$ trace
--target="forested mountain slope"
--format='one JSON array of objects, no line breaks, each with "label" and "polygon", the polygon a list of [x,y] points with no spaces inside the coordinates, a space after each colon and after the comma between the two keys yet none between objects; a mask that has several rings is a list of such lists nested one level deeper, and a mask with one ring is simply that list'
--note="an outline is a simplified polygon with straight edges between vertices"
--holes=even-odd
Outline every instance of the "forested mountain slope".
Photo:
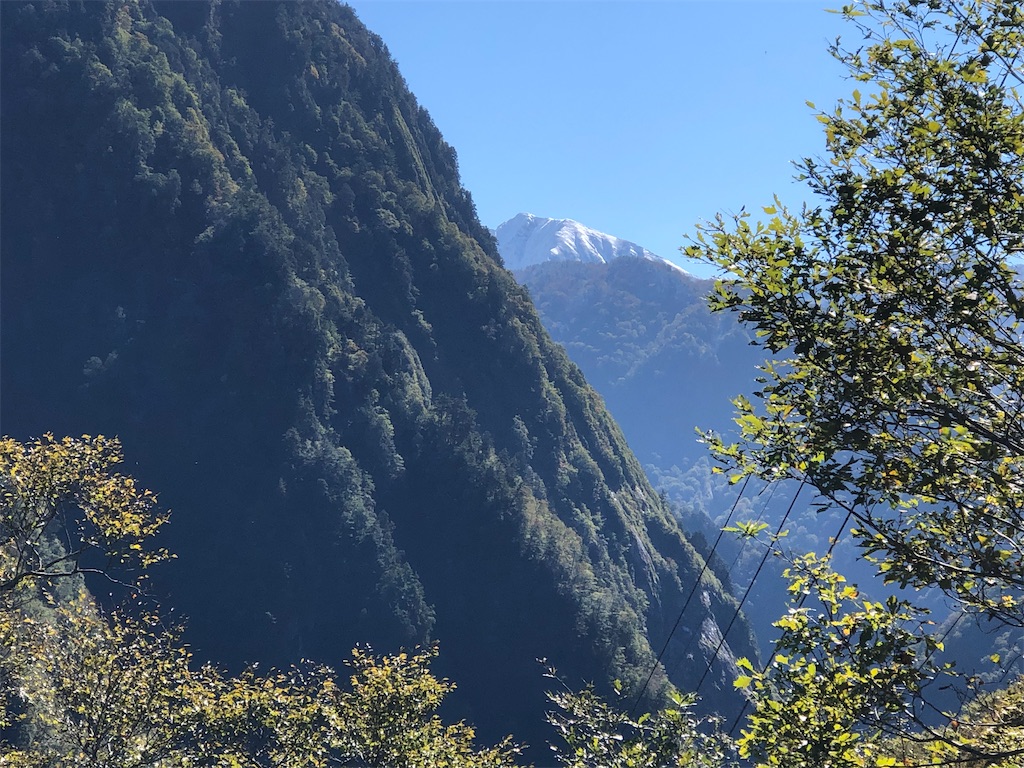
[{"label": "forested mountain slope", "polygon": [[[190,618],[188,638],[200,656],[231,665],[315,658],[336,663],[359,641],[384,651],[440,639],[440,672],[459,681],[452,707],[477,724],[485,740],[509,732],[536,743],[544,704],[541,656],[571,680],[622,681],[636,694],[695,582],[701,561],[651,488],[597,395],[542,328],[527,295],[506,272],[458,177],[455,155],[409,92],[382,42],[338,3],[0,3],[2,154],[2,429],[12,435],[101,433],[121,436],[134,474],[174,511],[163,543],[179,556],[153,576],[153,592]],[[685,616],[664,660],[675,684],[688,689],[702,676],[718,624],[725,626],[736,606],[713,577],[702,588],[714,621]],[[736,705],[727,662],[720,659],[701,693],[713,708]],[[741,618],[728,638],[737,656],[755,654],[748,625]],[[665,674],[657,674],[650,695],[664,691]]]},{"label": "forested mountain slope", "polygon": [[[674,512],[706,557],[732,509],[734,520],[765,519],[774,527],[785,513],[789,499],[780,493],[767,507],[761,484],[755,484],[737,501],[738,487],[730,485],[725,474],[713,474],[707,449],[699,440],[697,429],[729,434],[735,429],[731,399],[752,389],[764,353],[750,345],[748,334],[728,315],[710,313],[705,301],[714,283],[687,274],[676,266],[649,259],[624,256],[601,263],[551,259],[516,270],[516,277],[528,289],[548,332],[583,370],[589,382],[600,393],[655,487],[672,503]],[[741,595],[756,571],[763,551],[729,535],[720,540],[711,565]],[[765,577],[755,586],[745,611],[758,628],[761,640],[770,650],[771,624],[785,609],[786,595],[782,578]],[[793,539],[811,550],[827,540],[828,521],[818,530],[820,522],[810,510],[793,527]],[[782,566],[773,559],[769,571],[781,571]]]}]

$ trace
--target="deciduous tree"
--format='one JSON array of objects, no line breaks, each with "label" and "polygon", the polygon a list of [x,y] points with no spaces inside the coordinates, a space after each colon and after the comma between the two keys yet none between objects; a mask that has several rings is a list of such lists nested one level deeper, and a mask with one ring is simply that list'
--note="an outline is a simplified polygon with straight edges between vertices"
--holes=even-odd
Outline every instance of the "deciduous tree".
[{"label": "deciduous tree", "polygon": [[[340,765],[504,768],[512,765],[519,749],[508,740],[488,749],[475,746],[473,729],[463,723],[444,725],[436,710],[453,685],[428,671],[437,649],[379,657],[358,649],[353,654],[350,687],[340,686],[332,668],[310,663],[260,674],[254,667],[233,678],[210,664],[198,665],[182,640],[181,627],[166,625],[158,612],[135,606],[105,614],[92,600],[80,576],[85,573],[124,577],[124,566],[146,566],[169,556],[148,541],[168,517],[157,509],[155,496],[114,470],[121,459],[119,442],[101,437],[55,440],[49,436],[26,446],[8,438],[0,440],[0,700],[0,728],[14,743],[0,743],[0,765],[21,768],[60,766],[91,768],[257,768]],[[86,560],[101,554],[95,565]]]},{"label": "deciduous tree", "polygon": [[702,720],[694,715],[692,708],[696,700],[692,695],[673,694],[670,705],[655,713],[645,713],[636,718],[616,702],[608,703],[590,688],[576,691],[566,688],[551,671],[548,675],[560,685],[547,696],[558,709],[548,713],[548,721],[565,744],[552,747],[559,764],[568,768],[720,768],[733,764],[734,746],[729,738],[718,730],[720,722]]},{"label": "deciduous tree", "polygon": [[[713,453],[737,478],[796,479],[815,488],[823,506],[839,507],[854,520],[854,536],[888,583],[914,589],[938,588],[976,617],[1024,627],[1024,288],[1018,267],[1024,246],[1024,118],[1019,89],[1024,81],[1024,9],[1012,0],[867,0],[840,10],[854,28],[854,44],[831,47],[856,86],[850,98],[817,115],[825,131],[826,155],[796,164],[813,202],[795,211],[778,201],[764,209],[768,219],[754,224],[748,213],[706,224],[684,251],[725,270],[710,301],[715,310],[735,310],[770,354],[755,399],[737,399],[740,439],[733,443],[708,435]],[[743,676],[757,705],[741,745],[763,765],[795,765],[812,740],[821,765],[892,765],[891,758],[863,748],[895,719],[917,720],[916,738],[955,753],[1017,766],[1020,753],[992,740],[990,731],[930,730],[919,710],[923,685],[943,672],[925,663],[940,644],[907,603],[860,600],[825,565],[806,562],[792,574],[800,590],[791,613],[781,621],[780,651],[766,671]],[[799,717],[818,722],[819,741],[800,731]],[[940,721],[953,722],[953,713],[932,712]],[[893,676],[892,687],[874,685]]]},{"label": "deciduous tree", "polygon": [[876,555],[889,580],[908,586],[938,586],[963,603],[1015,625],[1024,624],[1024,482],[1024,285],[1014,264],[1024,250],[1024,118],[1018,87],[1023,79],[1024,9],[1012,1],[885,0],[843,9],[865,40],[849,51],[838,44],[832,49],[860,88],[834,110],[817,116],[825,128],[827,158],[802,160],[797,166],[818,204],[797,212],[775,205],[764,209],[771,219],[752,225],[747,214],[706,226],[686,252],[726,270],[711,300],[715,309],[733,309],[776,357],[765,365],[758,406],[738,400],[741,440],[733,445],[711,438],[716,455],[743,475],[806,479],[827,501],[852,511],[866,553]]}]

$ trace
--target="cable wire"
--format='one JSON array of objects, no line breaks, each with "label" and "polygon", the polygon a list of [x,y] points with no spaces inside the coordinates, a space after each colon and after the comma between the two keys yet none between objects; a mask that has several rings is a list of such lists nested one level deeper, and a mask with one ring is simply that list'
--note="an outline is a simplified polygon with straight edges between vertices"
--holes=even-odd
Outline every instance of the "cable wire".
[{"label": "cable wire", "polygon": [[[695,694],[699,694],[700,689],[717,658],[718,654],[725,643],[728,634],[739,615],[746,600],[750,593],[774,546],[768,546],[750,582],[736,608],[714,651],[706,666],[705,670],[696,687]],[[806,479],[801,479],[801,482],[775,532],[775,538],[777,539],[789,517],[803,488],[806,483]]]},{"label": "cable wire", "polygon": [[[831,557],[837,544],[842,536],[852,516],[852,512],[848,511],[842,522],[836,535],[831,539],[829,548],[826,553],[826,558]],[[732,736],[742,719],[750,705],[750,699],[745,699],[740,711],[732,723],[728,732],[729,736]],[[767,670],[768,666],[779,650],[781,640],[781,636],[775,643],[767,661],[761,671],[762,674]],[[798,611],[802,607],[806,600],[809,593],[803,593],[797,603],[796,608]]]},{"label": "cable wire", "polygon": [[[754,522],[761,522],[764,517],[778,487],[780,481],[774,481],[765,487],[769,492],[767,498]],[[736,573],[738,564],[750,542],[749,538],[742,542],[727,571],[730,575]],[[697,633],[691,633],[680,655],[679,660],[673,668],[672,673],[685,661],[698,635]],[[709,610],[705,606],[698,619],[697,626],[700,626]],[[716,544],[721,540],[724,528],[721,532]],[[759,497],[766,489],[762,489],[758,494]]]},{"label": "cable wire", "polygon": [[630,711],[630,716],[634,714],[648,687],[658,666],[661,662],[672,638],[693,598],[724,534],[724,529],[728,527],[734,513],[746,489],[751,475],[747,475],[734,502],[731,507],[724,526],[721,528],[708,556],[704,561],[702,566],[677,618],[664,643]]}]

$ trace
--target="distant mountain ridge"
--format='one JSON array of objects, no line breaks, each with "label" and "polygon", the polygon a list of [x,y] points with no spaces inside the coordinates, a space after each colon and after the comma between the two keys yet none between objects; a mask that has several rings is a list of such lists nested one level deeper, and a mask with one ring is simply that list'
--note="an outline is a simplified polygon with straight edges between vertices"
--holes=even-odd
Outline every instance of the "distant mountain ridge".
[{"label": "distant mountain ridge", "polygon": [[749,336],[727,315],[712,315],[703,299],[713,286],[663,262],[624,256],[606,263],[549,260],[514,271],[518,280],[528,288],[548,332],[563,346],[607,403],[640,461],[667,470],[675,466],[685,471],[708,454],[698,442],[694,427],[722,432],[733,429],[731,399],[751,386],[762,355],[749,345]]},{"label": "distant mountain ridge", "polygon": [[680,267],[635,243],[592,229],[574,220],[546,218],[527,213],[520,213],[497,227],[496,236],[498,247],[507,268],[514,271],[548,261],[570,261],[588,263],[607,263],[617,258],[630,257],[668,264],[679,271],[684,272]]},{"label": "distant mountain ridge", "polygon": [[[698,440],[695,428],[727,434],[734,430],[732,398],[751,389],[764,354],[750,343],[749,334],[727,313],[711,314],[704,298],[713,288],[712,281],[696,277],[663,260],[624,255],[605,262],[550,258],[513,271],[516,277],[528,289],[549,334],[560,343],[603,398],[655,487],[673,503],[677,517],[697,544],[717,537],[722,517],[736,500],[736,488],[729,486],[724,475],[713,474],[707,449]],[[757,560],[737,560],[739,550],[735,540],[724,540],[713,563],[721,580],[745,584]],[[745,610],[766,627],[783,608],[778,594]],[[736,511],[737,519],[757,518],[762,504],[741,498]],[[726,575],[722,559],[733,563]],[[803,537],[811,548],[820,544]],[[698,546],[704,556],[710,556],[708,549]]]}]

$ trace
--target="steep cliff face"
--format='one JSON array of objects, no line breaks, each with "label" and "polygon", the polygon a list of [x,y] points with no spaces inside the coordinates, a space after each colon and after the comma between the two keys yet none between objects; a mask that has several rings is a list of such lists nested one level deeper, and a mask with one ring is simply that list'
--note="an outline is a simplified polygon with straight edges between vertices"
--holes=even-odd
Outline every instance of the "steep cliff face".
[{"label": "steep cliff face", "polygon": [[[526,294],[506,272],[458,177],[455,155],[408,91],[385,48],[345,7],[332,3],[26,3],[2,3],[2,345],[2,430],[21,437],[47,432],[119,434],[136,473],[174,511],[164,543],[180,557],[153,577],[153,589],[189,618],[191,640],[200,655],[231,665],[312,657],[337,662],[356,641],[386,650],[440,639],[443,673],[460,683],[453,707],[489,738],[510,731],[537,744],[543,702],[542,656],[572,680],[621,681],[637,692],[697,577],[701,562],[648,484],[599,398],[543,330]],[[684,689],[705,671],[706,644],[691,642],[703,619],[694,600],[694,615],[669,645],[664,667]],[[711,577],[703,589],[722,627],[735,607]],[[736,703],[727,679],[702,691],[711,707]],[[740,621],[728,639],[737,654],[753,654],[748,626]],[[653,703],[666,686],[660,671],[648,695]]]}]

